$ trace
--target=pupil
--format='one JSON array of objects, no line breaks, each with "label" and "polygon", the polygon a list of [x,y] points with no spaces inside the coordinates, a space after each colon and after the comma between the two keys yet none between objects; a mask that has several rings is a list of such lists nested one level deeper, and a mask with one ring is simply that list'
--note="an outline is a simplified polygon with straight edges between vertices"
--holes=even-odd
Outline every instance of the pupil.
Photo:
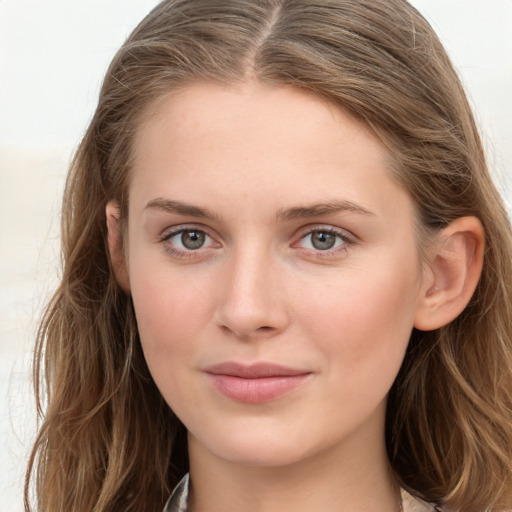
[{"label": "pupil", "polygon": [[331,248],[335,245],[335,240],[336,242],[335,236],[329,233],[317,231],[312,234],[312,244],[316,249],[323,250],[327,250]]},{"label": "pupil", "polygon": [[200,248],[203,246],[205,239],[205,234],[201,232],[197,231],[187,231],[182,233],[181,237],[181,241],[184,247],[192,250]]}]

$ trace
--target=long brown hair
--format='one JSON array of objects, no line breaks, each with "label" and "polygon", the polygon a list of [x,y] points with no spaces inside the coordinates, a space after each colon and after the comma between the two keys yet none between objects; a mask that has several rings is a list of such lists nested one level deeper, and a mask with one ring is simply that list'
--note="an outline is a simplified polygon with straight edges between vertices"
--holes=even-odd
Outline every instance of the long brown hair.
[{"label": "long brown hair", "polygon": [[64,193],[62,225],[62,280],[42,318],[35,357],[35,378],[39,412],[44,418],[31,456],[26,485],[26,509],[30,511],[29,488],[34,475],[38,511],[55,512],[155,511],[161,509],[170,491],[187,469],[186,442],[183,426],[163,400],[150,375],[141,351],[131,300],[116,284],[107,250],[105,206],[110,198],[120,201],[122,219],[126,220],[132,137],[150,104],[177,88],[199,80],[232,83],[249,79],[298,87],[351,111],[373,129],[388,147],[393,159],[392,172],[415,201],[421,233],[432,233],[460,216],[473,215],[481,220],[487,236],[483,274],[470,304],[452,324],[432,332],[413,332],[404,363],[390,393],[386,429],[389,459],[400,483],[415,495],[465,511],[498,510],[512,506],[512,241],[510,225],[501,200],[489,176],[478,132],[461,84],[437,36],[421,15],[404,0],[167,0],[158,5],[134,31],[114,58],[106,75],[95,114],[73,160]]}]

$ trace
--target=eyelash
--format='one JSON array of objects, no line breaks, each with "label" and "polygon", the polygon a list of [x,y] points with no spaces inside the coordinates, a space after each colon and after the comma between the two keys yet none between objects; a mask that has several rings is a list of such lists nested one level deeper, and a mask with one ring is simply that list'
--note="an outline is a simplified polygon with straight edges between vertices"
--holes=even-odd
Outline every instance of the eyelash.
[{"label": "eyelash", "polygon": [[337,240],[335,244],[341,241],[338,245],[324,250],[313,248],[303,248],[316,258],[336,258],[347,251],[350,246],[356,245],[356,240],[345,231],[325,226],[316,226],[312,227],[308,227],[307,230],[302,233],[298,241],[291,246],[295,246],[299,244],[316,233],[327,234],[335,237]]},{"label": "eyelash", "polygon": [[[292,243],[291,247],[295,248],[302,242],[316,233],[325,234],[336,237],[338,245],[324,250],[320,249],[303,247],[303,249],[316,258],[334,258],[339,257],[340,253],[347,251],[350,246],[356,245],[355,239],[344,231],[336,229],[332,227],[312,226],[305,229],[296,242]],[[173,238],[188,232],[194,232],[198,234],[203,235],[215,243],[216,248],[222,246],[211,237],[203,227],[187,226],[182,226],[167,232],[160,238],[159,242],[163,244],[166,251],[174,257],[181,259],[186,259],[201,257],[201,251],[212,247],[201,246],[196,249],[178,249],[170,242]]]},{"label": "eyelash", "polygon": [[[164,246],[165,250],[175,257],[182,259],[198,257],[200,249],[205,249],[204,245],[196,249],[176,249],[171,243],[167,243],[173,238],[188,232],[193,232],[204,235],[213,241],[214,239],[209,235],[205,229],[193,226],[182,226],[167,232],[166,232],[160,241]],[[221,245],[216,242],[217,246]]]}]

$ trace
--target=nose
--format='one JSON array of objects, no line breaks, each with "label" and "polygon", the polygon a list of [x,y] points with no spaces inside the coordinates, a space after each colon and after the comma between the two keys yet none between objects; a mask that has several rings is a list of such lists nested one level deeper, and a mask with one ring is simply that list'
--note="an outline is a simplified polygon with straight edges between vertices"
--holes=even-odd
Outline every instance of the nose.
[{"label": "nose", "polygon": [[216,324],[222,329],[241,339],[264,338],[273,336],[283,331],[289,323],[289,317],[283,284],[283,276],[278,267],[264,251],[246,250],[235,256],[227,263],[219,275],[220,296],[215,315]]}]

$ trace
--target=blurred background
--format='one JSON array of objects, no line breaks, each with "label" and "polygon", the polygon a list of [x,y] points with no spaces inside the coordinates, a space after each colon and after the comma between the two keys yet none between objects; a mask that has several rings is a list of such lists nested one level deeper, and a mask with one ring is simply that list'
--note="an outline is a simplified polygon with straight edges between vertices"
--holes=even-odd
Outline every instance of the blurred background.
[{"label": "blurred background", "polygon": [[[37,319],[57,280],[59,265],[59,206],[66,170],[73,152],[93,113],[101,81],[110,59],[134,26],[157,2],[153,0],[0,0],[0,497],[0,512],[21,512],[24,472],[31,443],[35,437],[36,421],[30,381],[30,367]],[[480,125],[495,179],[510,209],[512,196],[512,0],[412,0],[413,4],[426,16],[441,37],[463,79]]]}]

